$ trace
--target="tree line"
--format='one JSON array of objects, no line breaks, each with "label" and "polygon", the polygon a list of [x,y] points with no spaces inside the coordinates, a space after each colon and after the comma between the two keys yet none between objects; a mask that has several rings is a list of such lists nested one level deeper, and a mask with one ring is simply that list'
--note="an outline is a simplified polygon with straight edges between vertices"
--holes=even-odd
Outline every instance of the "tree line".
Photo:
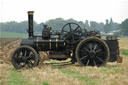
[{"label": "tree line", "polygon": [[[55,19],[51,19],[45,22],[44,22],[37,24],[34,20],[34,32],[38,33],[42,32],[43,26],[44,24],[48,24],[52,27],[52,31],[53,30],[57,31],[56,30],[60,31],[64,25],[65,24],[69,22],[74,22],[80,25],[82,29],[92,30],[96,30],[106,34],[113,33],[116,35],[121,35],[128,36],[128,19],[125,19],[122,23],[118,23],[114,22],[112,18],[110,20],[106,19],[105,23],[101,22],[99,23],[95,21],[90,21],[86,20],[85,22],[79,21],[77,21],[73,19],[64,20],[63,18],[57,18]],[[0,23],[0,31],[3,32],[1,31],[8,32],[12,32],[23,33],[27,33],[27,31],[26,31],[28,27],[28,21],[24,21],[20,22],[11,21],[11,22]]]}]

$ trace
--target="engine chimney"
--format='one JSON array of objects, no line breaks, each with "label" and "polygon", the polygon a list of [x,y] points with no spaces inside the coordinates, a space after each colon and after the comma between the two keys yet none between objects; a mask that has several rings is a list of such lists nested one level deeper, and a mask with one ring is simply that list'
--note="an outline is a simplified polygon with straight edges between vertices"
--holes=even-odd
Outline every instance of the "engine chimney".
[{"label": "engine chimney", "polygon": [[28,26],[29,30],[28,28],[29,38],[33,38],[34,34],[33,36],[33,15],[34,11],[28,11]]}]

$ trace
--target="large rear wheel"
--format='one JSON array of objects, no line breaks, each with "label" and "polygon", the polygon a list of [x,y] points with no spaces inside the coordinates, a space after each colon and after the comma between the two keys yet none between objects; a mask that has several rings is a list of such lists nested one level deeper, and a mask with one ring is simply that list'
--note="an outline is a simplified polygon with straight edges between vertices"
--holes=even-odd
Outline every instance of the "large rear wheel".
[{"label": "large rear wheel", "polygon": [[77,61],[78,61],[81,66],[102,66],[106,64],[109,58],[110,54],[109,48],[108,47],[106,43],[106,41],[105,43],[102,39],[95,37],[90,37],[83,39],[78,45],[76,49],[76,53],[75,51]]}]

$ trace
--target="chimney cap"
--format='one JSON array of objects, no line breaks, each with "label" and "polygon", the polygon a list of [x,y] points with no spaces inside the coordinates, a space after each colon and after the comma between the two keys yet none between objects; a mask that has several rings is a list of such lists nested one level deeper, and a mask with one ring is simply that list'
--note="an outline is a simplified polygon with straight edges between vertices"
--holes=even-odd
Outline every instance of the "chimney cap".
[{"label": "chimney cap", "polygon": [[33,15],[34,11],[28,11],[29,16],[30,15]]}]

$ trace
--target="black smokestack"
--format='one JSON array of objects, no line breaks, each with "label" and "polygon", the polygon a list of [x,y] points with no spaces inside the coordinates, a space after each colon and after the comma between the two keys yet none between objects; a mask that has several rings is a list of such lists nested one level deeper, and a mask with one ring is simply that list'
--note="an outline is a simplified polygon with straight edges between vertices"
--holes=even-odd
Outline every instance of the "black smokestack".
[{"label": "black smokestack", "polygon": [[34,36],[33,33],[33,15],[34,11],[28,11],[28,22],[29,30],[28,28],[29,38],[32,38]]}]

